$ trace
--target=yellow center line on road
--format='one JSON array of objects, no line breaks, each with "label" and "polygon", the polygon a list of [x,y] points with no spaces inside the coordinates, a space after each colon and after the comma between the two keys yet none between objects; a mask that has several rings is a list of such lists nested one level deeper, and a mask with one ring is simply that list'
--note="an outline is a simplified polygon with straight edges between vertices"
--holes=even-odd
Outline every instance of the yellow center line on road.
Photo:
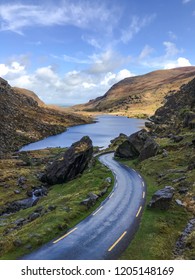
[{"label": "yellow center line on road", "polygon": [[117,240],[108,250],[109,252],[112,251],[113,248],[120,242],[122,238],[126,235],[127,231],[125,231]]},{"label": "yellow center line on road", "polygon": [[138,211],[136,215],[136,217],[138,217],[142,208],[142,206],[140,206]]},{"label": "yellow center line on road", "polygon": [[104,207],[102,205],[97,211],[93,213],[93,217],[94,216]]},{"label": "yellow center line on road", "polygon": [[54,244],[58,242],[63,239],[76,230],[78,229],[76,228],[73,229],[66,234],[61,237],[53,242]]}]

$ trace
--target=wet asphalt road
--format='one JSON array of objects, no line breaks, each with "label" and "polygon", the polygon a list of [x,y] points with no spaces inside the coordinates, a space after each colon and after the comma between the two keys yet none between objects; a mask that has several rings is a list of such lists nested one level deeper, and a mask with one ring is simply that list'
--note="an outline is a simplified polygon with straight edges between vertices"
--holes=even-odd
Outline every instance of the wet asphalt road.
[{"label": "wet asphalt road", "polygon": [[132,239],[138,227],[145,202],[146,192],[146,186],[144,180],[136,171],[125,166],[119,163],[113,159],[113,152],[99,157],[100,161],[111,169],[115,176],[115,184],[113,190],[107,199],[90,215],[67,233],[55,239],[41,247],[37,250],[23,257],[22,259],[47,260],[102,260],[106,259],[108,260],[117,259],[126,248]]}]

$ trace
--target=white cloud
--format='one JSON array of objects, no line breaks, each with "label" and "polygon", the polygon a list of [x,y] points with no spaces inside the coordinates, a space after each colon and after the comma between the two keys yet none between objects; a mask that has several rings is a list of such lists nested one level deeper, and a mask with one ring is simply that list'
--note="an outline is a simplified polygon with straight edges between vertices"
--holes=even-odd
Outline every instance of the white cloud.
[{"label": "white cloud", "polygon": [[85,89],[90,89],[95,87],[97,86],[93,83],[83,82],[82,85]]},{"label": "white cloud", "polygon": [[87,71],[92,74],[98,74],[112,72],[123,65],[129,62],[130,61],[130,57],[124,57],[122,56],[118,53],[110,49],[109,49],[105,51],[104,52],[96,54],[96,53],[90,56],[91,62],[91,64],[88,70]]},{"label": "white cloud", "polygon": [[147,55],[147,49],[143,48],[143,50],[136,61],[136,59],[135,58],[135,62],[140,64],[143,67],[157,69],[167,69],[186,66],[191,66],[191,65],[190,61],[186,58],[178,55],[184,52],[184,50],[177,47],[176,44],[168,41],[164,41],[166,42],[163,42],[164,49],[164,53],[160,56],[156,56],[151,57],[143,56],[143,59],[140,59],[141,54],[143,55],[146,52]]},{"label": "white cloud", "polygon": [[189,60],[183,57],[179,57],[177,60],[173,61],[170,62],[164,65],[164,69],[168,69],[187,66],[192,66]]},{"label": "white cloud", "polygon": [[134,74],[128,70],[127,69],[123,69],[119,71],[116,76],[116,80],[119,81],[128,77],[131,77],[136,75]]},{"label": "white cloud", "polygon": [[150,55],[154,50],[154,49],[147,45],[145,45],[140,54],[139,57],[140,60],[144,59]]},{"label": "white cloud", "polygon": [[82,40],[86,42],[93,47],[95,47],[97,49],[101,49],[102,47],[102,46],[98,39],[90,36],[83,35],[82,38]]},{"label": "white cloud", "polygon": [[90,60],[88,59],[82,59],[66,55],[63,55],[63,57],[64,61],[73,63],[82,64],[90,64]]},{"label": "white cloud", "polygon": [[0,64],[0,75],[7,80],[13,86],[21,87],[26,88],[33,91],[38,94],[41,99],[47,103],[56,103],[67,104],[74,103],[72,104],[87,102],[88,100],[104,94],[113,84],[127,77],[133,76],[133,73],[126,69],[115,71],[112,67],[112,71],[102,72],[101,71],[95,75],[87,71],[78,71],[74,70],[66,73],[62,76],[58,73],[57,69],[50,65],[43,67],[37,68],[34,72],[30,73],[26,67],[19,62],[14,61],[9,64]]},{"label": "white cloud", "polygon": [[99,25],[105,25],[105,31],[108,25],[110,29],[112,25],[116,20],[117,13],[110,7],[106,7],[105,3],[101,3],[94,1],[93,3],[87,0],[80,2],[75,2],[68,0],[60,0],[56,6],[56,2],[47,1],[47,4],[45,1],[38,5],[32,4],[23,4],[15,2],[16,3],[0,4],[0,15],[1,25],[0,30],[3,31],[9,30],[21,34],[23,33],[24,28],[32,26],[51,26],[62,25],[60,26],[70,25],[82,28],[92,29],[94,25],[94,22],[98,21]]},{"label": "white cloud", "polygon": [[186,4],[192,1],[190,0],[183,0],[182,3],[184,4]]},{"label": "white cloud", "polygon": [[105,74],[107,75],[105,75],[100,83],[100,85],[106,86],[110,86],[124,79],[125,78],[135,76],[135,75],[128,70],[127,69],[123,69],[118,72],[119,73],[115,73],[109,72]]},{"label": "white cloud", "polygon": [[127,29],[123,30],[122,33],[120,40],[124,43],[128,43],[134,36],[135,35],[141,31],[141,29],[148,25],[153,21],[156,16],[154,13],[153,15],[142,17],[144,18],[137,17],[139,16],[134,16],[132,19],[130,24]]},{"label": "white cloud", "polygon": [[176,46],[174,43],[167,41],[166,41],[164,42],[163,43],[164,47],[165,45],[165,57],[171,57],[176,55],[180,52],[181,52]]},{"label": "white cloud", "polygon": [[16,77],[25,73],[25,66],[16,61],[15,61],[11,62],[11,63],[7,65],[3,64],[0,64],[0,76],[4,76],[6,75],[9,77],[7,78],[12,78]]}]

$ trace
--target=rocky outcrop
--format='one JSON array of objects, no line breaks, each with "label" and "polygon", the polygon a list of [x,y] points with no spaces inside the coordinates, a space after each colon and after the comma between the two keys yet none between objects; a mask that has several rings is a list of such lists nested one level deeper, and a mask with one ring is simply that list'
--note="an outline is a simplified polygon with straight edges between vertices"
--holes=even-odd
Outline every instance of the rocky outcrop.
[{"label": "rocky outcrop", "polygon": [[41,197],[46,196],[48,192],[47,188],[46,188],[43,186],[37,186],[39,187],[34,187],[31,191],[27,191],[27,197],[23,199],[17,200],[7,203],[6,203],[4,207],[0,207],[0,216],[3,215],[8,214],[15,213],[21,210],[22,209],[26,209],[36,205]]},{"label": "rocky outcrop", "polygon": [[161,107],[156,111],[154,116],[151,117],[152,121],[155,125],[149,128],[152,133],[157,133],[158,135],[165,136],[174,134],[177,135],[173,137],[173,141],[176,142],[182,141],[182,136],[177,136],[183,128],[187,128],[191,130],[195,130],[195,78],[187,84],[182,86],[179,91],[176,92],[167,97],[165,105]]},{"label": "rocky outcrop", "polygon": [[148,205],[149,208],[158,208],[162,210],[167,210],[170,206],[172,199],[174,195],[174,188],[169,186],[167,186],[163,189],[159,189],[161,190],[156,191],[152,197],[152,198]]},{"label": "rocky outcrop", "polygon": [[116,150],[115,155],[117,157],[131,159],[139,158],[140,160],[144,160],[151,157],[156,155],[158,151],[159,147],[158,145],[151,136],[150,137],[148,133],[144,128],[128,137],[127,141],[126,139],[121,145],[120,144]]},{"label": "rocky outcrop", "polygon": [[84,136],[81,140],[74,143],[72,145],[64,154],[62,158],[53,162],[53,163],[46,168],[46,172],[45,173],[41,178],[42,182],[46,182],[50,185],[58,184],[66,182],[75,178],[76,176],[84,171],[92,157],[93,152],[93,148],[91,139],[87,136]]}]

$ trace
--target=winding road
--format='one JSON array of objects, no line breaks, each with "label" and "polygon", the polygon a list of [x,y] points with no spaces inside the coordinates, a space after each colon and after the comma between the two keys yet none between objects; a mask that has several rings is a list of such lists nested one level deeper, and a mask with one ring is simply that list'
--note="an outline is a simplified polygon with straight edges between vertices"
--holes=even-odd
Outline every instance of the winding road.
[{"label": "winding road", "polygon": [[26,255],[22,259],[37,260],[41,259],[48,260],[102,260],[106,259],[108,260],[117,259],[126,248],[132,239],[138,227],[145,202],[146,192],[146,186],[142,176],[134,170],[118,162],[113,159],[113,152],[99,156],[99,160],[113,172],[115,176],[115,182],[113,190],[111,193],[93,213],[64,235],[46,244],[30,254]]}]

